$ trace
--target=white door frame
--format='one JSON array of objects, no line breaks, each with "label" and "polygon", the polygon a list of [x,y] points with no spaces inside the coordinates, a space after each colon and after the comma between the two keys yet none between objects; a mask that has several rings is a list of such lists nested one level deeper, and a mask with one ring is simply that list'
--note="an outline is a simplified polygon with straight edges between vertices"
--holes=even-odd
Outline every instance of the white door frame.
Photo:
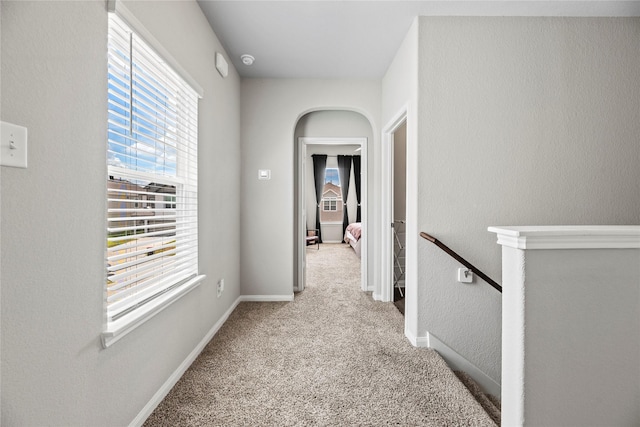
[{"label": "white door frame", "polygon": [[368,141],[367,137],[332,138],[310,137],[299,137],[297,142],[298,146],[298,174],[297,178],[298,186],[298,203],[296,209],[297,213],[298,225],[295,235],[298,249],[297,264],[297,286],[293,291],[300,292],[304,290],[306,278],[306,245],[301,244],[306,233],[306,202],[305,197],[306,183],[305,168],[307,145],[358,145],[362,148],[360,152],[361,158],[361,220],[362,224],[361,261],[361,290],[367,291],[367,264],[368,220],[367,188],[368,184]]},{"label": "white door frame", "polygon": [[383,130],[382,141],[382,150],[381,185],[382,189],[381,230],[381,264],[380,268],[381,276],[381,283],[379,297],[382,302],[392,302],[394,293],[393,286],[393,231],[391,227],[393,219],[393,171],[394,157],[393,142],[394,134],[401,125],[407,121],[408,113],[408,109],[405,107],[395,116]]}]

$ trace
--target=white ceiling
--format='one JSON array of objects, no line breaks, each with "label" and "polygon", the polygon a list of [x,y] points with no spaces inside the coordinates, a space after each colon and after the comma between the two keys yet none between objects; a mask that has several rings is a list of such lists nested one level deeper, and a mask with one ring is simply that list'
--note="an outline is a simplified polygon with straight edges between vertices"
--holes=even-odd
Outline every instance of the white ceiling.
[{"label": "white ceiling", "polygon": [[[505,0],[495,1],[472,0],[468,1],[378,1],[350,0],[292,1],[198,0],[199,5],[230,56],[230,59],[242,77],[294,78],[382,78],[415,16],[640,16],[640,0],[628,1],[595,0],[577,1],[542,0],[526,1]],[[251,66],[242,65],[240,57],[243,53],[255,56],[255,63]]]}]

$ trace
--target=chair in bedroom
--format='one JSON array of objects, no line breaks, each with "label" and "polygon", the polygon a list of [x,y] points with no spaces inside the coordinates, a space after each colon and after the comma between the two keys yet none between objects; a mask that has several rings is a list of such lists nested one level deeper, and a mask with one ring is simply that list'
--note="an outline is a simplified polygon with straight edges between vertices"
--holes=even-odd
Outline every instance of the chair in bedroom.
[{"label": "chair in bedroom", "polygon": [[310,229],[312,230],[307,230],[306,241],[306,246],[317,244],[317,250],[319,250],[319,230],[317,229]]}]

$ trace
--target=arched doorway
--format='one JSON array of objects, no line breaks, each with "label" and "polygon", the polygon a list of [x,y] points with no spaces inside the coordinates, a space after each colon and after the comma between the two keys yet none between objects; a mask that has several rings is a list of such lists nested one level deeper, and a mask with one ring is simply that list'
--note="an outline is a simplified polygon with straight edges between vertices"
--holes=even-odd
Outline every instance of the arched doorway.
[{"label": "arched doorway", "polygon": [[[358,113],[344,110],[321,110],[308,113],[300,117],[296,126],[294,141],[296,148],[296,204],[296,223],[294,232],[296,243],[296,277],[294,291],[304,291],[306,272],[306,246],[305,237],[310,229],[314,230],[318,228],[332,242],[342,240],[343,233],[342,222],[327,221],[317,225],[316,220],[320,210],[315,188],[311,155],[326,152],[329,157],[329,166],[335,166],[337,153],[341,153],[348,156],[359,156],[360,210],[360,222],[362,226],[362,237],[358,249],[361,261],[361,290],[367,290],[367,259],[369,252],[367,246],[368,225],[367,202],[368,186],[367,175],[369,159],[368,154],[368,142],[374,138],[372,128],[366,117]],[[347,205],[349,222],[357,222],[357,202],[354,203],[353,182],[352,180],[349,201]]]}]

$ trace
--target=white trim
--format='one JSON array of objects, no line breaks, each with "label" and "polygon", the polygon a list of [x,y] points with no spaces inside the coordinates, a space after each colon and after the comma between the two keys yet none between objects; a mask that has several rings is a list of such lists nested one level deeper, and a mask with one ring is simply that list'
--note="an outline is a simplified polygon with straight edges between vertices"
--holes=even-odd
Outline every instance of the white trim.
[{"label": "white trim", "polygon": [[131,313],[117,320],[108,323],[101,335],[102,346],[105,349],[112,345],[176,301],[198,286],[207,277],[204,275],[199,275],[184,284],[144,305]]},{"label": "white trim", "polygon": [[[381,277],[380,288],[376,294],[380,296],[380,300],[384,302],[389,302],[393,300],[393,247],[392,230],[390,226],[393,218],[393,135],[402,124],[408,121],[408,105],[405,105],[390,121],[384,129],[382,137],[382,148],[381,183],[382,197],[381,220],[381,260],[380,271]],[[407,144],[409,141],[409,134],[407,131]]]},{"label": "white trim", "polygon": [[514,227],[489,227],[487,231],[497,233],[498,244],[508,247],[525,250],[538,249],[587,249],[640,248],[640,226],[516,226]]},{"label": "white trim", "polygon": [[161,402],[195,360],[205,347],[228,319],[231,314],[241,301],[242,297],[238,297],[232,305],[213,326],[200,342],[196,346],[185,359],[165,382],[129,425],[131,427],[135,427],[142,426],[146,420]]},{"label": "white trim", "polygon": [[497,397],[501,397],[501,385],[468,360],[447,345],[431,333],[427,332],[426,336],[420,337],[410,336],[405,330],[405,334],[412,344],[416,347],[433,349],[443,358],[452,370],[458,370],[466,373],[474,379],[483,390],[485,392]]},{"label": "white trim", "polygon": [[429,334],[425,337],[418,337],[412,334],[412,333],[409,329],[405,328],[405,336],[410,342],[414,347],[429,348]]},{"label": "white trim", "polygon": [[239,297],[240,302],[289,302],[294,301],[294,295],[293,293],[289,295],[244,295]]},{"label": "white trim", "polygon": [[121,0],[107,0],[107,11],[111,13],[115,13],[121,18],[126,21],[129,26],[136,31],[137,35],[141,37],[151,48],[155,50],[172,69],[186,81],[197,94],[199,98],[203,98],[204,90],[198,83],[162,45],[153,35],[135,16],[135,15],[126,8]]},{"label": "white trim", "polygon": [[295,239],[294,248],[297,252],[297,262],[296,266],[297,274],[297,281],[293,288],[293,292],[302,292],[306,283],[306,242],[304,251],[301,243],[302,237],[307,235],[306,226],[307,228],[307,216],[305,195],[306,171],[306,164],[307,148],[306,144],[302,144],[298,141],[293,149],[298,148],[298,165],[297,179],[298,187],[297,218],[297,232],[294,232]]}]

